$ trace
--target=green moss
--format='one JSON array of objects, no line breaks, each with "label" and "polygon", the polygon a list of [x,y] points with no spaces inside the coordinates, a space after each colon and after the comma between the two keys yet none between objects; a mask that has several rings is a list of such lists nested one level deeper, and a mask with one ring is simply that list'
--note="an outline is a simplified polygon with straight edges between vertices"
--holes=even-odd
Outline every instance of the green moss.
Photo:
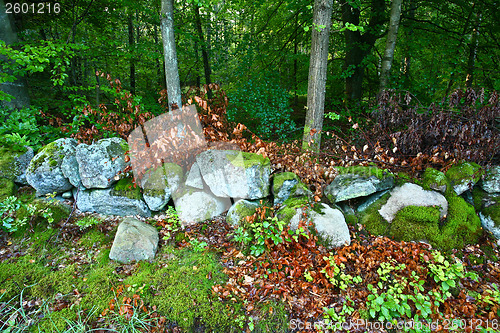
[{"label": "green moss", "polygon": [[273,332],[287,332],[289,328],[289,320],[285,305],[281,302],[275,301],[267,301],[267,302],[260,304],[256,307],[257,317],[255,321],[255,327],[253,332],[257,333],[262,332],[262,333]]},{"label": "green moss", "polygon": [[300,181],[299,177],[295,174],[292,172],[281,172],[283,173],[275,174],[273,177],[273,189],[274,193],[278,193],[284,182],[288,180],[297,180],[297,183],[301,182]]},{"label": "green moss", "polygon": [[14,152],[4,147],[0,147],[0,177],[2,178],[13,179],[18,175],[16,175],[17,169],[15,165],[14,159],[14,155],[19,155],[19,153],[18,152]]},{"label": "green moss", "polygon": [[0,178],[0,201],[2,201],[6,198],[13,195],[14,194],[15,186],[14,182],[10,179],[2,178]]},{"label": "green moss", "polygon": [[109,236],[94,228],[88,230],[80,239],[78,243],[83,246],[86,247],[92,248],[93,247],[97,247],[103,244],[105,244],[112,241]]},{"label": "green moss", "polygon": [[449,181],[444,173],[435,169],[431,168],[427,168],[422,176],[422,180],[421,185],[425,190],[437,189],[438,188],[444,187],[444,191],[445,190],[449,187]]},{"label": "green moss", "polygon": [[358,222],[358,217],[354,214],[345,214],[345,220],[348,225],[356,226]]},{"label": "green moss", "polygon": [[224,283],[228,278],[222,273],[222,268],[212,253],[200,253],[192,252],[188,249],[175,249],[171,247],[165,247],[158,256],[171,258],[166,264],[160,267],[156,264],[141,262],[136,272],[124,281],[124,284],[140,286],[144,283],[151,286],[148,293],[144,293],[143,297],[151,306],[155,305],[160,313],[164,313],[170,320],[174,321],[182,328],[186,330],[192,330],[196,320],[200,320],[211,330],[222,332],[227,331],[232,322],[230,318],[234,318],[234,306],[227,306],[212,295],[212,285]]},{"label": "green moss", "polygon": [[[54,156],[57,150],[60,148],[58,144],[54,141],[43,147],[41,149],[38,153],[33,159],[30,163],[28,170],[29,172],[33,172],[38,168],[48,159],[50,161],[48,161],[50,166],[56,166],[60,161],[62,159],[60,159],[56,161],[52,156]],[[54,164],[55,161],[55,165]]]},{"label": "green moss", "polygon": [[374,235],[387,235],[389,230],[390,224],[382,217],[378,211],[387,201],[390,197],[390,193],[387,193],[374,203],[362,212],[359,219],[362,225],[364,225],[367,231]]},{"label": "green moss", "polygon": [[249,168],[255,165],[260,165],[265,166],[270,165],[270,159],[266,158],[259,154],[235,151],[234,153],[228,153],[226,156],[229,161],[235,166],[238,167]]},{"label": "green moss", "polygon": [[35,329],[35,332],[46,333],[60,332],[64,332],[68,325],[67,321],[74,321],[78,318],[76,312],[72,309],[68,308],[64,308],[59,311],[52,311],[48,316],[43,318],[40,323]]},{"label": "green moss", "polygon": [[[71,212],[71,210],[69,206],[57,200],[35,199],[32,203],[36,205],[38,212],[45,210],[50,210],[52,213],[52,217],[54,221],[53,223],[57,223],[64,219],[65,221]],[[47,220],[40,214],[38,214],[36,222],[39,223],[43,221],[46,222]]]},{"label": "green moss", "polygon": [[417,241],[424,240],[432,243],[440,233],[439,225],[440,215],[440,209],[437,207],[430,207],[408,206],[400,210],[396,215],[391,224],[389,234],[390,236],[399,241]]},{"label": "green moss", "polygon": [[500,227],[500,195],[493,195],[486,192],[479,187],[475,187],[472,192],[473,201],[475,210],[482,213],[482,214],[490,217],[494,222],[496,227]]},{"label": "green moss", "polygon": [[499,196],[493,197],[491,200],[495,202],[494,204],[491,204],[487,207],[483,208],[481,212],[486,216],[488,216],[492,219],[494,223],[497,228],[500,228],[500,194]]},{"label": "green moss", "polygon": [[113,196],[119,196],[126,197],[130,199],[142,200],[142,194],[140,188],[133,183],[133,179],[131,178],[123,178],[118,181],[115,185],[113,189],[110,194]]},{"label": "green moss", "polygon": [[352,166],[350,167],[335,167],[335,168],[339,173],[340,174],[354,174],[365,177],[375,176],[379,179],[383,179],[390,175],[392,175],[389,170],[385,169],[381,169],[376,167],[370,166],[371,167],[359,166]]},{"label": "green moss", "polygon": [[446,176],[453,186],[462,183],[464,179],[472,179],[474,183],[480,180],[484,172],[478,164],[471,162],[464,162],[453,166],[446,172]]},{"label": "green moss", "polygon": [[441,235],[436,241],[438,246],[446,250],[454,248],[459,249],[463,248],[467,244],[476,244],[482,233],[481,223],[479,218],[475,211],[474,207],[470,205],[462,198],[458,196],[451,196],[447,198],[449,206],[448,209],[448,217],[445,224],[441,229]]},{"label": "green moss", "polygon": [[8,300],[18,295],[22,292],[25,292],[28,296],[31,292],[31,288],[27,287],[36,285],[42,278],[50,273],[50,268],[39,262],[39,258],[27,254],[14,261],[7,261],[0,263],[0,273],[1,289],[5,290],[5,295],[3,296],[3,300]]},{"label": "green moss", "polygon": [[290,198],[284,201],[281,208],[277,211],[277,215],[279,219],[288,223],[295,214],[297,209],[303,207],[308,206],[309,204],[309,199],[304,197],[300,197],[298,198]]}]

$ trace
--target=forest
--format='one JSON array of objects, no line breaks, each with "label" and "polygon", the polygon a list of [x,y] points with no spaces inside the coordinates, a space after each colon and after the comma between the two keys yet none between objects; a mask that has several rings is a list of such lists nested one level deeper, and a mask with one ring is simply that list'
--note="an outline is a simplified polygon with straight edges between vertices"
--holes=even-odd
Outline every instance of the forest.
[{"label": "forest", "polygon": [[[0,0],[0,214],[0,330],[11,332],[337,332],[363,332],[382,322],[381,332],[498,332],[500,313],[500,254],[497,231],[486,230],[483,217],[488,215],[500,230],[500,177],[489,191],[485,185],[500,168],[500,13],[495,0],[221,0],[115,0]],[[324,244],[312,226],[300,223],[296,232],[281,220],[280,205],[264,203],[238,227],[227,224],[225,214],[185,227],[171,204],[145,223],[155,226],[161,236],[156,259],[123,265],[108,258],[120,217],[77,212],[75,202],[63,209],[52,194],[42,200],[31,186],[7,178],[4,166],[11,163],[11,154],[23,154],[29,146],[35,155],[57,139],[70,139],[89,146],[109,137],[127,140],[132,132],[151,120],[189,104],[195,106],[207,143],[232,143],[246,153],[258,154],[270,160],[272,176],[291,172],[310,194],[303,207],[315,211],[326,202],[344,213],[351,245],[332,249]],[[442,217],[435,205],[426,210],[401,210],[397,221],[407,219],[411,226],[430,223],[446,236],[448,223],[451,237],[464,236],[456,243],[407,238],[420,232],[404,228],[405,235],[375,222],[377,200],[367,212],[359,213],[360,197],[336,204],[325,193],[338,176],[361,171],[381,177],[394,176],[395,187],[414,182],[428,191],[431,174],[438,174],[450,211]],[[453,192],[455,170],[466,163],[471,169],[459,175],[473,179],[463,193]],[[135,178],[127,190],[143,192]]]}]

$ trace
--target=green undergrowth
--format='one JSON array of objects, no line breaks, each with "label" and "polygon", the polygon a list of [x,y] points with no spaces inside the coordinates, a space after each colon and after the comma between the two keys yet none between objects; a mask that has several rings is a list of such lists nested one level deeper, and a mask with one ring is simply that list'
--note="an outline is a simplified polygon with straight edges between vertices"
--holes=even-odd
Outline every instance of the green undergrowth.
[{"label": "green undergrowth", "polygon": [[[52,229],[49,225],[42,223],[35,227],[32,233],[11,240],[26,249],[24,255],[0,263],[0,302],[19,298],[22,293],[23,300],[36,300],[46,302],[46,309],[30,328],[31,332],[61,332],[77,325],[77,321],[85,314],[87,323],[79,323],[88,329],[91,322],[108,323],[121,319],[117,314],[112,318],[111,313],[101,318],[100,314],[110,307],[110,301],[116,298],[115,292],[119,286],[125,286],[122,297],[132,297],[137,294],[149,310],[153,309],[168,321],[188,332],[202,326],[212,332],[237,332],[242,322],[249,322],[239,302],[222,302],[212,294],[212,286],[225,283],[227,279],[218,260],[217,254],[205,250],[197,252],[189,248],[179,248],[172,246],[161,246],[153,263],[145,261],[130,265],[123,265],[109,260],[109,252],[114,236],[113,232],[103,233],[95,226],[87,228],[70,240],[56,239],[58,229]],[[282,323],[284,310],[277,305],[273,305],[273,311],[267,307],[262,309],[262,320],[254,325],[261,328],[260,332],[266,332],[265,327],[275,327],[278,321]],[[53,306],[62,300],[72,305],[55,311]]]}]

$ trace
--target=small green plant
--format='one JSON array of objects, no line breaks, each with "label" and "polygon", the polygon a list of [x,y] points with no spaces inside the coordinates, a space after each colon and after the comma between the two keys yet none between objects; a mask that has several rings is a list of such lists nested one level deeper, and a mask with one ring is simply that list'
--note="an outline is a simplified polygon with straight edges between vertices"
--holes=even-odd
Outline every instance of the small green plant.
[{"label": "small green plant", "polygon": [[338,120],[340,119],[340,115],[336,113],[332,112],[325,113],[325,118],[331,119],[333,121]]},{"label": "small green plant", "polygon": [[162,231],[164,241],[168,240],[180,229],[181,225],[178,215],[174,207],[170,206],[169,205],[166,211],[166,220],[165,218],[162,224]]},{"label": "small green plant", "polygon": [[324,320],[325,328],[331,329],[335,331],[339,330],[342,328],[341,324],[346,322],[348,316],[354,313],[354,303],[351,298],[347,294],[345,301],[343,302],[341,310],[337,313],[334,307],[328,308],[327,307],[323,308],[324,312],[323,314]]},{"label": "small green plant", "polygon": [[97,218],[93,216],[86,216],[76,221],[75,224],[80,227],[81,230],[86,229],[93,226],[98,224],[102,222]]},{"label": "small green plant", "polygon": [[337,287],[342,290],[346,290],[349,285],[357,284],[362,282],[361,276],[353,276],[345,273],[345,266],[343,263],[337,264],[333,256],[327,257],[325,255],[324,259],[328,263],[328,267],[321,270],[321,272],[327,276],[331,284]]},{"label": "small green plant", "polygon": [[247,224],[247,228],[240,226],[235,232],[234,241],[242,243],[243,247],[248,247],[250,254],[257,257],[264,253],[272,243],[276,245],[284,242],[282,235],[286,223],[280,220],[276,217],[267,217],[262,220],[263,214],[260,217],[257,213],[253,215],[253,222],[251,221]]},{"label": "small green plant", "polygon": [[[1,228],[8,232],[14,232],[25,225],[29,220],[30,216],[34,215],[35,211],[35,206],[31,205],[32,204],[27,205],[20,201],[17,197],[13,196],[9,196],[3,200],[0,204],[0,214],[2,221]],[[27,213],[21,218],[17,218],[17,212],[24,208]]]},{"label": "small green plant", "polygon": [[204,241],[199,241],[198,239],[194,238],[195,239],[191,239],[189,243],[195,252],[203,252],[208,244]]}]

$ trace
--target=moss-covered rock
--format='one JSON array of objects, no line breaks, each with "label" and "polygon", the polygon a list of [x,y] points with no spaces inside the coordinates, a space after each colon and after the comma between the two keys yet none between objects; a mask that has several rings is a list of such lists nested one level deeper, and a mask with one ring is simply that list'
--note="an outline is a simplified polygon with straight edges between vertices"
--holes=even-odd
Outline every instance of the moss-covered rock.
[{"label": "moss-covered rock", "polygon": [[484,176],[483,180],[482,178],[481,186],[483,190],[489,193],[500,193],[500,166],[494,166],[490,168],[489,168]]},{"label": "moss-covered rock", "polygon": [[432,189],[440,192],[445,193],[447,188],[450,184],[448,179],[444,173],[438,170],[431,168],[427,168],[422,176],[422,187],[427,190]]},{"label": "moss-covered rock", "polygon": [[481,167],[477,164],[472,162],[464,162],[453,166],[446,172],[446,176],[453,188],[457,195],[459,195],[471,188],[480,180],[484,172]]},{"label": "moss-covered rock", "polygon": [[232,205],[227,214],[226,219],[227,223],[233,226],[238,226],[241,220],[248,216],[252,216],[260,205],[260,201],[252,201],[241,199]]},{"label": "moss-covered rock", "polygon": [[274,196],[274,205],[281,204],[290,197],[312,196],[312,192],[308,189],[306,185],[302,183],[298,176],[291,172],[284,172],[273,175],[272,192]]},{"label": "moss-covered rock", "polygon": [[474,188],[472,194],[475,208],[478,213],[482,226],[487,230],[492,233],[495,238],[500,239],[500,194],[495,193],[491,194],[479,188]]},{"label": "moss-covered rock", "polygon": [[62,165],[67,159],[74,157],[77,144],[76,140],[63,138],[55,141],[43,147],[34,157],[30,162],[26,172],[26,179],[29,184],[37,190],[37,195],[40,196],[47,194],[52,194],[53,192],[60,193],[70,190],[73,186],[63,172]]},{"label": "moss-covered rock", "polygon": [[114,196],[124,197],[135,200],[141,200],[142,196],[141,189],[133,182],[133,178],[121,178],[115,185],[109,195]]},{"label": "moss-covered rock", "polygon": [[392,188],[394,185],[394,175],[384,170],[379,169],[375,167],[358,167],[342,168],[338,168],[340,174],[325,188],[324,193],[328,200],[332,203],[340,202],[351,199],[368,196],[374,193]]}]

